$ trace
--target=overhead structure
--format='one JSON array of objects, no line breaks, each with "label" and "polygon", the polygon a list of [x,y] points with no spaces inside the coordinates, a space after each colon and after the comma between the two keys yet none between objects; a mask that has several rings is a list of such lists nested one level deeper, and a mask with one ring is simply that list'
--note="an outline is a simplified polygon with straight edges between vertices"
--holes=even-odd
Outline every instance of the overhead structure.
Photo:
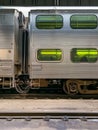
[{"label": "overhead structure", "polygon": [[0,6],[11,6],[9,5],[14,6],[98,6],[98,0],[0,0]]}]

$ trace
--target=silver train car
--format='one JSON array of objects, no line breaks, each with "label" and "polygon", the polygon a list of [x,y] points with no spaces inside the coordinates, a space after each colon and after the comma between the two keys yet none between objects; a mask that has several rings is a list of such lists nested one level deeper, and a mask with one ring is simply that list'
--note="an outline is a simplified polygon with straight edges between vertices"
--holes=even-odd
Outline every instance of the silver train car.
[{"label": "silver train car", "polygon": [[33,7],[30,11],[28,17],[28,22],[26,26],[25,19],[22,13],[14,9],[0,9],[0,88],[6,89],[15,88],[17,92],[22,93],[27,93],[30,89],[34,89],[42,87],[51,87],[53,86],[58,87],[62,87],[65,93],[70,95],[83,94],[98,94],[98,45],[97,47],[98,41],[98,7]]},{"label": "silver train car", "polygon": [[63,87],[64,92],[71,95],[74,95],[78,93],[83,94],[98,94],[98,8],[94,7],[81,7],[70,7],[38,7],[40,8],[35,8],[33,9],[29,12],[28,33],[29,34],[28,39],[28,70],[29,80],[31,88],[33,88],[45,86],[52,86],[54,85]]},{"label": "silver train car", "polygon": [[19,36],[23,36],[22,35],[24,23],[24,18],[21,12],[18,11],[14,9],[0,9],[0,88],[3,89],[9,89],[15,87],[17,89],[18,84],[19,80],[18,76],[22,74],[23,65],[22,61],[22,38]]}]

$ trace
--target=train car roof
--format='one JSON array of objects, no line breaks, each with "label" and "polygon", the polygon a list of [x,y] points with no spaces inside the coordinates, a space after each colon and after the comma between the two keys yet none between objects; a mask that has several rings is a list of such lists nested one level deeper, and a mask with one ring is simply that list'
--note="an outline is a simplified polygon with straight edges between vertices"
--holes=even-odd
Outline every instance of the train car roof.
[{"label": "train car roof", "polygon": [[34,8],[29,11],[29,15],[31,13],[53,13],[57,12],[64,13],[82,13],[80,12],[85,13],[93,13],[91,12],[96,13],[98,13],[98,7],[79,7],[81,6],[77,7],[70,7],[62,6],[64,7],[57,6],[53,6],[55,7],[38,7]]},{"label": "train car roof", "polygon": [[85,7],[79,6],[68,6],[70,7],[66,6],[46,6],[48,7],[40,6],[42,7],[38,6],[40,7],[31,7],[31,10],[66,10],[64,9],[69,10],[98,10],[98,6],[93,7],[91,6],[83,6]]},{"label": "train car roof", "polygon": [[34,7],[30,9],[33,10],[98,10],[98,6],[94,7],[88,6],[90,7],[86,6],[88,7],[75,6],[70,7],[66,6],[52,6],[48,7]]},{"label": "train car roof", "polygon": [[48,7],[42,6],[38,6],[34,7],[36,6],[25,7],[21,6],[23,7],[11,6],[0,6],[0,9],[15,9],[22,12],[26,18],[27,16],[28,18],[28,12],[35,11],[40,10],[38,11],[43,10],[63,10],[61,11],[66,10],[66,11],[69,10],[92,10],[90,11],[94,10],[98,11],[98,6],[46,6]]}]

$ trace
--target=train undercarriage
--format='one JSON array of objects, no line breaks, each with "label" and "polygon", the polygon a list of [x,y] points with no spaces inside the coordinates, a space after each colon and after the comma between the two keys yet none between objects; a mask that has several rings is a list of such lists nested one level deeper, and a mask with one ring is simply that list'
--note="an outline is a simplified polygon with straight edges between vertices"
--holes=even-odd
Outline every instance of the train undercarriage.
[{"label": "train undercarriage", "polygon": [[70,95],[83,94],[98,94],[98,81],[97,79],[93,80],[95,79],[92,80],[88,79],[89,80],[81,79],[65,79],[67,80],[63,79],[29,79],[29,77],[30,76],[26,75],[22,77],[22,75],[18,78],[17,82],[16,89],[19,93],[25,93],[29,92],[30,89],[40,89],[42,87],[54,87],[54,86],[58,88],[58,87],[62,88],[65,93],[66,94]]},{"label": "train undercarriage", "polygon": [[[30,89],[40,89],[42,87],[54,87],[58,89],[58,88],[62,88],[65,93],[66,94],[70,95],[85,94],[98,94],[98,80],[96,79],[90,80],[89,78],[88,80],[82,79],[65,79],[67,80],[61,79],[29,79],[29,76],[27,75],[21,75],[17,77],[16,76],[15,80],[12,79],[14,78],[2,77],[0,79],[0,88],[2,89],[6,89],[15,88],[18,93],[28,93]],[[12,82],[16,82],[14,83]],[[12,85],[14,84],[14,86]]]}]

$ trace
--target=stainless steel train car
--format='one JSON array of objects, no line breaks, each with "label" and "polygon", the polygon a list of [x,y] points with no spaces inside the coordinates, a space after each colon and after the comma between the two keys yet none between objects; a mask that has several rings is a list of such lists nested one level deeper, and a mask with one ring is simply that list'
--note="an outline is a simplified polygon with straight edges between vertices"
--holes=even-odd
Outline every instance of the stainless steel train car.
[{"label": "stainless steel train car", "polygon": [[98,7],[35,7],[29,12],[28,19],[28,24],[26,29],[25,20],[23,14],[15,9],[0,9],[0,88],[14,88],[20,93],[27,93],[31,89],[43,87],[51,87],[53,86],[58,87],[62,87],[65,93],[70,95],[83,94],[98,94],[98,45],[97,47],[98,41]]},{"label": "stainless steel train car", "polygon": [[71,94],[73,95],[78,93],[83,94],[98,94],[98,8],[96,7],[73,7],[50,7],[44,8],[46,7],[39,7],[41,8],[36,8],[32,9],[29,13],[28,32],[29,33],[28,40],[29,38],[28,51],[28,72],[30,80],[30,84],[31,88],[39,87],[44,86],[52,86],[54,85],[63,87],[63,89],[67,94]]},{"label": "stainless steel train car", "polygon": [[17,89],[18,84],[19,82],[19,78],[18,76],[22,74],[23,65],[22,60],[22,38],[19,37],[22,36],[22,31],[24,24],[24,18],[21,12],[18,11],[14,9],[0,9],[0,88],[5,89],[11,88],[15,87]]}]

